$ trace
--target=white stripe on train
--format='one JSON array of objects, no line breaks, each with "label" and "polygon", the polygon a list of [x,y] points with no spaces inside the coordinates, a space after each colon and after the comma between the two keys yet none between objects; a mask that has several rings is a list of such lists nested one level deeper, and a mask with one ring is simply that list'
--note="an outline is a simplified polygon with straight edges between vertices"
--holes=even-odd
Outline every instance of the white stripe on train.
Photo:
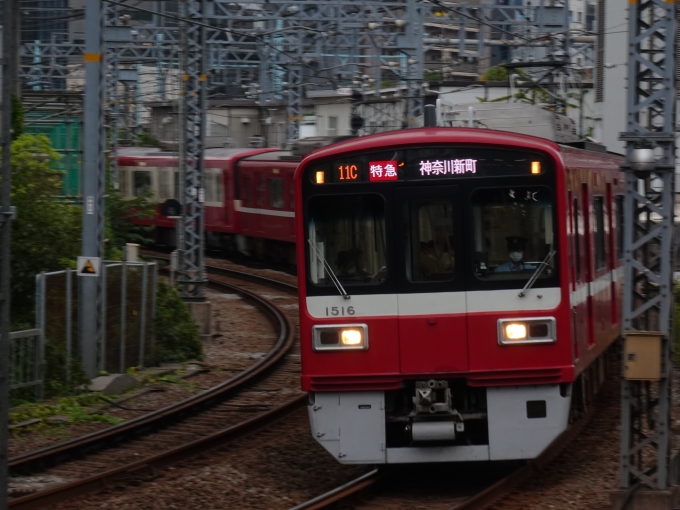
[{"label": "white stripe on train", "polygon": [[[348,301],[339,296],[306,296],[307,313],[316,318],[336,318],[430,315],[458,314],[503,311],[509,312],[551,310],[557,307],[561,300],[561,288],[549,288],[531,289],[523,299],[518,296],[519,289],[484,291],[397,294],[352,295]],[[570,305],[576,306],[586,301],[588,295],[593,296],[609,288],[612,281],[619,281],[622,277],[622,267],[604,275],[589,284],[583,284],[576,290],[570,293]]]},{"label": "white stripe on train", "polygon": [[234,210],[245,213],[257,214],[280,217],[288,217],[292,218],[296,215],[293,211],[271,210],[272,209],[255,208],[245,207],[241,205],[241,200],[234,200]]}]

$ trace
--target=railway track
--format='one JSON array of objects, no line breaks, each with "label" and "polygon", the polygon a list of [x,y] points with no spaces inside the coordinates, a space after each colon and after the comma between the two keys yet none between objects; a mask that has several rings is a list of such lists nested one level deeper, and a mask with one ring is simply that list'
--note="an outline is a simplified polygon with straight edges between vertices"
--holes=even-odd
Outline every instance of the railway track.
[{"label": "railway track", "polygon": [[[468,484],[479,482],[479,477],[466,472],[465,467],[459,474],[462,479],[450,481],[450,484],[460,488],[452,489],[446,494],[438,493],[436,499],[448,510],[482,510],[534,476],[556,457],[583,428],[590,420],[596,411],[596,406],[591,406],[588,413],[572,425],[545,450],[540,456],[514,468],[501,468],[501,474],[492,475],[493,479],[482,488],[471,492]],[[357,503],[354,499],[363,498],[371,501],[365,506],[389,508],[393,498],[386,498],[384,493],[388,493],[392,488],[400,486],[399,469],[377,468],[349,482],[294,507],[290,510],[319,510],[333,507],[338,504],[351,504],[351,508],[362,508],[361,502]],[[429,490],[437,484],[425,484]],[[414,477],[411,472],[406,477]]]},{"label": "railway track", "polygon": [[[210,450],[236,437],[273,421],[302,405],[305,400],[305,395],[293,395],[280,389],[296,387],[299,365],[285,357],[294,343],[294,328],[285,313],[269,300],[252,291],[225,281],[223,277],[210,277],[209,287],[219,291],[238,294],[262,310],[278,328],[278,336],[272,349],[256,363],[225,381],[192,397],[112,427],[10,459],[9,468],[13,476],[37,473],[67,482],[45,490],[12,499],[8,508],[19,509],[39,508],[104,488],[123,480],[153,478],[159,469],[191,456]],[[273,280],[231,271],[228,277],[246,279],[270,289],[274,287],[292,293],[296,288]],[[220,275],[228,273],[217,268]]]}]

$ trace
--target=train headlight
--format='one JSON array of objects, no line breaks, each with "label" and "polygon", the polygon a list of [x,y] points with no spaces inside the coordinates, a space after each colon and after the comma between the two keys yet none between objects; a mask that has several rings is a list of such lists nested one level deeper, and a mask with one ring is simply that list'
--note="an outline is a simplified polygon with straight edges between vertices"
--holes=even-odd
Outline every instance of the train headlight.
[{"label": "train headlight", "polygon": [[504,325],[505,333],[505,337],[510,340],[522,340],[527,338],[527,332],[526,325],[522,323],[509,323]]},{"label": "train headlight", "polygon": [[554,343],[556,340],[556,334],[555,319],[551,317],[538,317],[538,318],[514,319],[498,319],[498,340],[499,344],[504,345],[525,344],[532,343]]},{"label": "train headlight", "polygon": [[362,345],[363,339],[362,330],[358,329],[347,329],[341,330],[341,334],[340,336],[341,340],[341,344],[345,346],[357,346]]},{"label": "train headlight", "polygon": [[317,351],[328,350],[364,350],[368,349],[368,327],[364,324],[349,324],[345,325],[324,325],[314,326],[312,330],[313,344],[313,349]]}]

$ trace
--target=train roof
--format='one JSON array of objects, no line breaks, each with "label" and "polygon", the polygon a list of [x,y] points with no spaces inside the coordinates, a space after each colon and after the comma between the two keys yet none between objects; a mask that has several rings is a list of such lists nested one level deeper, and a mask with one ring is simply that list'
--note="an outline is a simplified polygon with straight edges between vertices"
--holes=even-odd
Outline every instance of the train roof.
[{"label": "train roof", "polygon": [[[441,127],[430,127],[426,128],[416,128],[379,133],[337,142],[332,145],[319,148],[311,152],[303,159],[336,156],[338,153],[367,151],[429,144],[433,142],[442,144],[459,143],[474,145],[491,145],[511,147],[519,147],[556,153],[561,153],[565,147],[574,148],[570,145],[557,143],[546,139],[524,134],[513,133],[508,131],[503,131],[475,128]],[[575,148],[588,150],[593,153],[600,153],[601,149],[597,149],[589,145]],[[614,156],[603,153],[597,156]]]},{"label": "train roof", "polygon": [[204,157],[208,158],[231,158],[238,155],[249,152],[254,153],[262,152],[264,153],[271,152],[271,150],[264,149],[244,148],[213,148],[209,149],[205,149]]},{"label": "train roof", "polygon": [[[118,149],[118,155],[128,157],[178,157],[177,151],[168,151],[152,147],[127,147]],[[275,151],[275,149],[234,148],[209,148],[204,151],[204,158],[219,158],[228,159],[246,153],[256,154],[261,153],[265,153]]]},{"label": "train roof", "polygon": [[282,150],[277,150],[273,151],[267,152],[249,156],[243,158],[242,161],[269,161],[292,162],[299,162],[303,159],[301,157],[293,155],[292,151]]},{"label": "train roof", "polygon": [[151,147],[123,147],[118,149],[118,156],[159,156],[164,154],[160,148]]}]

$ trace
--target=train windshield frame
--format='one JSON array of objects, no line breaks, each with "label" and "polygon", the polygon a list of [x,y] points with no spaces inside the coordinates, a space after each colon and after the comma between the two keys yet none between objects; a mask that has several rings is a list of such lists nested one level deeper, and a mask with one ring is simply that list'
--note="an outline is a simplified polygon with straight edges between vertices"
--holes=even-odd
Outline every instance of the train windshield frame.
[{"label": "train windshield frame", "polygon": [[553,254],[556,247],[556,237],[554,227],[554,195],[551,189],[544,186],[521,186],[482,187],[474,189],[470,195],[472,218],[472,234],[474,246],[474,270],[476,277],[485,280],[525,280],[535,272],[537,268],[542,267],[539,278],[549,278],[556,269],[556,259]]},{"label": "train windshield frame", "polygon": [[[305,264],[308,295],[332,295],[338,292],[329,278],[323,281],[318,280],[319,268],[329,266],[350,294],[372,294],[521,289],[539,267],[544,268],[533,287],[556,287],[560,285],[556,197],[556,170],[551,157],[538,151],[488,147],[444,147],[428,146],[342,155],[306,165],[301,180],[304,210]],[[319,209],[333,210],[334,223],[355,222],[360,206],[340,202],[371,194],[379,197],[384,206],[384,218],[381,222],[380,242],[384,247],[384,261],[367,263],[365,251],[375,259],[375,242],[361,246],[335,241],[335,247],[329,247],[326,232],[319,237]],[[350,278],[338,276],[346,256],[352,260]],[[319,255],[318,240],[322,241],[324,262]],[[519,251],[523,253],[517,264],[512,261]],[[361,249],[357,265],[355,254]],[[351,254],[340,253],[354,249]]]},{"label": "train windshield frame", "polygon": [[335,277],[343,285],[352,286],[377,285],[385,281],[388,272],[387,261],[387,240],[385,220],[385,198],[379,194],[372,193],[310,197],[308,208],[308,227],[307,232],[309,249],[308,268],[309,281],[314,285],[321,287],[335,287]]}]

